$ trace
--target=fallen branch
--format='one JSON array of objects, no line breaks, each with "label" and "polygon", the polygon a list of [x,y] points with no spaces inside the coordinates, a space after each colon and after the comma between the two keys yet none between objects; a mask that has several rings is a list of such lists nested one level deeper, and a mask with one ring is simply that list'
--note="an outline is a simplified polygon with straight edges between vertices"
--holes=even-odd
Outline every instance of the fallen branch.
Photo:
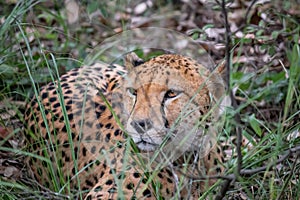
[{"label": "fallen branch", "polygon": [[[287,159],[292,155],[296,154],[298,156],[299,153],[300,155],[300,145],[295,147],[294,147],[287,150],[285,152],[276,162],[260,167],[259,167],[252,169],[241,169],[240,174],[240,176],[248,176],[256,174],[264,171],[267,169],[272,168],[281,163]],[[233,173],[226,175],[206,176],[197,176],[189,174],[186,173],[180,170],[179,171],[180,173],[185,176],[192,179],[199,180],[218,179],[222,179],[230,181],[233,181],[237,179],[237,177],[235,173]]]}]

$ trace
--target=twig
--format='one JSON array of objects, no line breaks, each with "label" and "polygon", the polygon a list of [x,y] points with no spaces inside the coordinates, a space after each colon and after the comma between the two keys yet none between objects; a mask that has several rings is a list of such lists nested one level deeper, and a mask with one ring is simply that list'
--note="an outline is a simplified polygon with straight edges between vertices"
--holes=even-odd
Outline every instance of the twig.
[{"label": "twig", "polygon": [[[222,13],[224,17],[225,35],[225,44],[226,48],[225,49],[226,69],[226,79],[227,87],[228,87],[232,104],[234,110],[237,110],[237,103],[234,97],[233,92],[230,88],[230,74],[231,58],[230,60],[231,54],[231,33],[228,18],[225,0],[222,0],[221,4],[220,1],[216,0],[216,3],[221,7]],[[237,179],[239,175],[242,167],[242,155],[241,151],[242,135],[242,131],[240,126],[241,122],[241,119],[239,113],[235,113],[234,117],[236,124],[237,122],[236,130],[237,138],[236,142],[237,158],[237,166],[235,172],[235,176]],[[217,199],[222,199],[225,195],[231,183],[226,180],[223,185],[219,195],[218,194]]]},{"label": "twig", "polygon": [[218,194],[216,195],[215,200],[219,200],[223,199],[223,198],[225,195],[227,191],[230,186],[231,181],[229,180],[225,180],[224,182],[223,180],[222,186]]},{"label": "twig", "polygon": [[[300,145],[286,150],[282,157],[275,162],[271,164],[260,167],[259,167],[252,169],[243,169],[240,171],[240,175],[243,176],[247,176],[256,174],[260,172],[262,172],[269,168],[271,168],[281,163],[287,159],[292,155],[296,153],[299,158],[300,150]],[[235,173],[230,174],[223,176],[224,175],[206,176],[196,176],[189,174],[186,173],[180,170],[179,171],[180,173],[189,178],[197,180],[217,179],[223,179],[229,181],[233,181],[237,178]]]},{"label": "twig", "polygon": [[50,189],[40,184],[35,180],[25,177],[25,178],[21,180],[21,182],[26,184],[27,185],[31,185],[35,186],[39,188],[39,191],[33,191],[35,192],[29,191],[27,192],[26,190],[22,193],[19,194],[24,196],[22,196],[22,199],[35,199],[40,198],[45,199],[60,200],[67,199],[71,199],[71,197],[67,195],[66,195],[51,191]]}]

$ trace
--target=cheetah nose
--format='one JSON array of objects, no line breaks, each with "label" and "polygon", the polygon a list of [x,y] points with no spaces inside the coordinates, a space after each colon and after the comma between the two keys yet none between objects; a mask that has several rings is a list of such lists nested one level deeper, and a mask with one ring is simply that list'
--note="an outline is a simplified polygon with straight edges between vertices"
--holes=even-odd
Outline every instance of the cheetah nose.
[{"label": "cheetah nose", "polygon": [[152,128],[152,124],[151,120],[147,119],[142,120],[134,121],[133,121],[130,123],[132,127],[134,127],[135,130],[139,133],[143,133],[147,130],[148,130]]}]

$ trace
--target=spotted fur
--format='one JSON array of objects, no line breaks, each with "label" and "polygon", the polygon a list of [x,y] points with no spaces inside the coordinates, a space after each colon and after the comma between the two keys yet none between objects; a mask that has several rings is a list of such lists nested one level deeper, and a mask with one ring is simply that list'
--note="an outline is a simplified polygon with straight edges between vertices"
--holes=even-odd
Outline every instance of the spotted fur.
[{"label": "spotted fur", "polygon": [[[225,88],[219,71],[212,73],[192,59],[178,55],[162,55],[143,63],[136,55],[130,53],[125,62],[126,67],[101,63],[72,70],[60,77],[59,81],[51,83],[43,87],[38,97],[33,99],[27,107],[25,119],[28,123],[27,137],[29,150],[39,156],[29,158],[28,162],[36,179],[47,188],[58,191],[63,188],[64,192],[78,195],[81,191],[86,199],[129,199],[133,198],[142,199],[156,199],[160,197],[167,199],[175,196],[185,198],[197,198],[203,189],[216,181],[206,180],[193,182],[191,176],[197,177],[221,173],[223,169],[220,164],[223,160],[220,148],[214,143],[218,130],[212,129],[211,123],[217,121],[221,112],[219,107]],[[178,156],[166,161],[161,156],[157,158],[150,168],[145,169],[140,162],[139,155],[148,155],[153,156],[157,149],[162,150],[160,155],[175,156],[171,153],[176,152]],[[205,151],[205,157],[199,156],[199,151]],[[156,167],[163,162],[168,163],[160,167]],[[162,145],[167,137],[167,145]],[[39,158],[49,158],[50,162]],[[212,137],[204,137],[210,134]],[[58,184],[54,185],[54,179]]]}]

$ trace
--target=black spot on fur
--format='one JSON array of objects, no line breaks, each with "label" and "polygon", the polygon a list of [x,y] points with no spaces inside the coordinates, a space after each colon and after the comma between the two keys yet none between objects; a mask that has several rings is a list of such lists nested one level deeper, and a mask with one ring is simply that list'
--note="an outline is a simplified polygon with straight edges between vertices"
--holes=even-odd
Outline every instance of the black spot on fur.
[{"label": "black spot on fur", "polygon": [[116,136],[120,135],[120,130],[118,129],[114,132],[114,136]]},{"label": "black spot on fur", "polygon": [[84,146],[82,149],[82,153],[84,157],[85,156],[87,155],[87,150]]},{"label": "black spot on fur", "polygon": [[143,193],[144,197],[151,197],[151,193],[149,189],[146,189]]},{"label": "black spot on fur", "polygon": [[106,138],[108,142],[111,138],[111,134],[109,133],[105,135],[107,136],[106,137]]},{"label": "black spot on fur", "polygon": [[134,188],[134,184],[132,183],[128,183],[130,184],[127,184],[126,188],[129,190],[133,189]]},{"label": "black spot on fur", "polygon": [[98,192],[102,190],[102,186],[98,186],[94,188],[94,192]]},{"label": "black spot on fur", "polygon": [[136,178],[139,178],[140,176],[140,174],[136,172],[134,174],[133,172],[133,176]]},{"label": "black spot on fur", "polygon": [[55,97],[52,97],[48,100],[52,103],[57,101],[57,98]]},{"label": "black spot on fur", "polygon": [[167,178],[167,180],[169,183],[173,183],[173,181],[169,178]]},{"label": "black spot on fur", "polygon": [[67,128],[65,124],[61,130],[63,132],[67,132]]},{"label": "black spot on fur", "polygon": [[96,146],[93,146],[91,149],[91,153],[94,154],[96,151]]},{"label": "black spot on fur", "polygon": [[92,182],[88,180],[85,181],[86,185],[87,185],[91,187],[93,187],[94,186],[93,182]]},{"label": "black spot on fur", "polygon": [[43,98],[41,99],[46,99],[48,97],[48,93],[47,92],[43,92],[41,97]]},{"label": "black spot on fur", "polygon": [[112,125],[111,123],[108,123],[104,126],[106,127],[104,128],[111,129]]},{"label": "black spot on fur", "polygon": [[68,141],[64,141],[63,144],[64,149],[65,148],[69,148],[70,144]]},{"label": "black spot on fur", "polygon": [[113,181],[111,180],[107,180],[105,184],[108,185],[112,185]]}]

